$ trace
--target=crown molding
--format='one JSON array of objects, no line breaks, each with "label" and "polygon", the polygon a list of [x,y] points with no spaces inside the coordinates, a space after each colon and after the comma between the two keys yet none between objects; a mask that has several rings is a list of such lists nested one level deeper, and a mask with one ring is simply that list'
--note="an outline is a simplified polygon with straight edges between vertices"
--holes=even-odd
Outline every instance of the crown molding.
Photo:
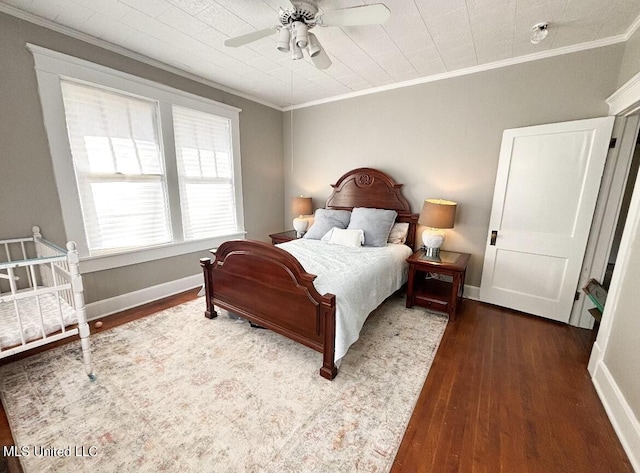
[{"label": "crown molding", "polygon": [[463,69],[434,75],[397,83],[363,90],[340,95],[324,99],[316,100],[297,105],[283,107],[284,112],[323,104],[386,91],[463,76],[538,60],[606,46],[620,43],[626,41],[626,34],[594,41],[541,52],[500,61],[484,64]]},{"label": "crown molding", "polygon": [[619,115],[628,116],[640,110],[640,72],[639,72],[624,84],[605,100],[609,107],[609,115]]},{"label": "crown molding", "polygon": [[239,97],[261,104],[279,111],[283,111],[282,107],[267,101],[244,93],[173,66],[90,35],[37,16],[14,7],[0,2],[0,11],[7,14],[37,25],[77,39],[90,44],[110,51],[159,69],[169,72],[182,77]]},{"label": "crown molding", "polygon": [[638,16],[630,26],[627,30],[625,34],[625,40],[629,40],[632,35],[640,28],[640,15],[638,15]]}]

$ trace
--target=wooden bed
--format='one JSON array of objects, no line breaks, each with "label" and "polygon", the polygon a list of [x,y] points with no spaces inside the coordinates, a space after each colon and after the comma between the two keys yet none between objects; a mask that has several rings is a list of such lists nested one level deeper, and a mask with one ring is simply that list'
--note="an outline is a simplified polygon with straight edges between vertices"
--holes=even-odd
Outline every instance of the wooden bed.
[{"label": "wooden bed", "polygon": [[[323,359],[320,375],[328,379],[333,379],[338,371],[334,361],[336,322],[336,297],[331,294],[319,294],[313,284],[315,276],[306,272],[296,258],[284,250],[266,243],[249,240],[234,240],[223,243],[215,253],[215,260],[204,258],[200,260],[204,273],[206,304],[205,317],[216,318],[215,306],[225,309],[256,324],[269,329],[322,353]],[[418,215],[411,213],[409,204],[400,191],[403,184],[398,184],[388,175],[378,170],[369,168],[359,168],[346,173],[333,186],[333,191],[326,203],[326,209],[351,210],[355,207],[364,207],[395,210],[398,214],[396,221],[410,223],[406,243],[413,250]]]}]

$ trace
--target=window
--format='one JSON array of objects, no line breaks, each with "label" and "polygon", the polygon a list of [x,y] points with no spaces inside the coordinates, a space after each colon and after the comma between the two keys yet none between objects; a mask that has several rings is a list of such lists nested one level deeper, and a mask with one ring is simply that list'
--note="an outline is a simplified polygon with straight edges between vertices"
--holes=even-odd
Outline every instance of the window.
[{"label": "window", "polygon": [[244,237],[239,147],[239,110],[228,106],[36,46],[27,45],[34,55],[39,88],[67,235],[77,243],[85,271],[93,271],[203,250],[217,246],[226,239]]},{"label": "window", "polygon": [[233,232],[236,226],[233,185],[231,139],[229,120],[205,113],[174,106],[173,117],[181,201],[183,231],[186,239],[204,238],[208,235],[218,235]]},{"label": "window", "polygon": [[[166,176],[158,136],[156,103],[70,82],[64,80],[61,84],[69,139],[81,205],[86,236],[90,254],[96,255],[172,242]],[[201,195],[201,200],[208,200],[206,195]]]}]

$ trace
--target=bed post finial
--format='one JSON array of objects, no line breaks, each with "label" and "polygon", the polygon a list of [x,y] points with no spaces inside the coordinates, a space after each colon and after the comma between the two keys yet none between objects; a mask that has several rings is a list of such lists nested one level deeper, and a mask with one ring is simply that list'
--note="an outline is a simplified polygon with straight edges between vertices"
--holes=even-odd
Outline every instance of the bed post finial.
[{"label": "bed post finial", "polygon": [[76,243],[72,241],[68,241],[66,245],[67,250],[67,254],[69,262],[72,266],[69,267],[70,271],[73,275],[75,270],[79,274],[78,264],[79,262],[79,257]]},{"label": "bed post finial", "polygon": [[32,229],[32,233],[34,238],[42,238],[42,236],[40,232],[40,227],[38,226],[33,226]]}]

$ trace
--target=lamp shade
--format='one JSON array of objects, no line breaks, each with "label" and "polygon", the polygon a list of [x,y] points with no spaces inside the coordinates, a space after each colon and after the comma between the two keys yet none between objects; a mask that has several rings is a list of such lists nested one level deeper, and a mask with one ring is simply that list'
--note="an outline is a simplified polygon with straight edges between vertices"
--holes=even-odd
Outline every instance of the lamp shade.
[{"label": "lamp shade", "polygon": [[309,33],[308,38],[309,36],[308,53],[310,57],[314,57],[318,55],[321,51],[321,48],[319,43],[316,37],[313,33]]},{"label": "lamp shade", "polygon": [[312,215],[312,197],[305,197],[299,196],[301,197],[294,197],[292,200],[292,204],[291,208],[292,210],[292,214],[297,215]]},{"label": "lamp shade", "polygon": [[308,43],[308,27],[304,22],[296,21],[292,24],[295,29],[295,43],[299,48],[303,48],[307,47]]},{"label": "lamp shade", "polygon": [[454,227],[455,216],[457,205],[455,202],[439,199],[426,199],[423,205],[421,213],[419,217],[418,223],[429,227],[441,229],[452,228]]},{"label": "lamp shade", "polygon": [[302,49],[296,44],[292,44],[291,53],[291,58],[294,60],[298,60],[303,58],[303,56]]},{"label": "lamp shade", "polygon": [[279,30],[277,44],[277,49],[282,52],[286,52],[290,51],[290,41],[291,33],[289,29],[284,27]]}]

